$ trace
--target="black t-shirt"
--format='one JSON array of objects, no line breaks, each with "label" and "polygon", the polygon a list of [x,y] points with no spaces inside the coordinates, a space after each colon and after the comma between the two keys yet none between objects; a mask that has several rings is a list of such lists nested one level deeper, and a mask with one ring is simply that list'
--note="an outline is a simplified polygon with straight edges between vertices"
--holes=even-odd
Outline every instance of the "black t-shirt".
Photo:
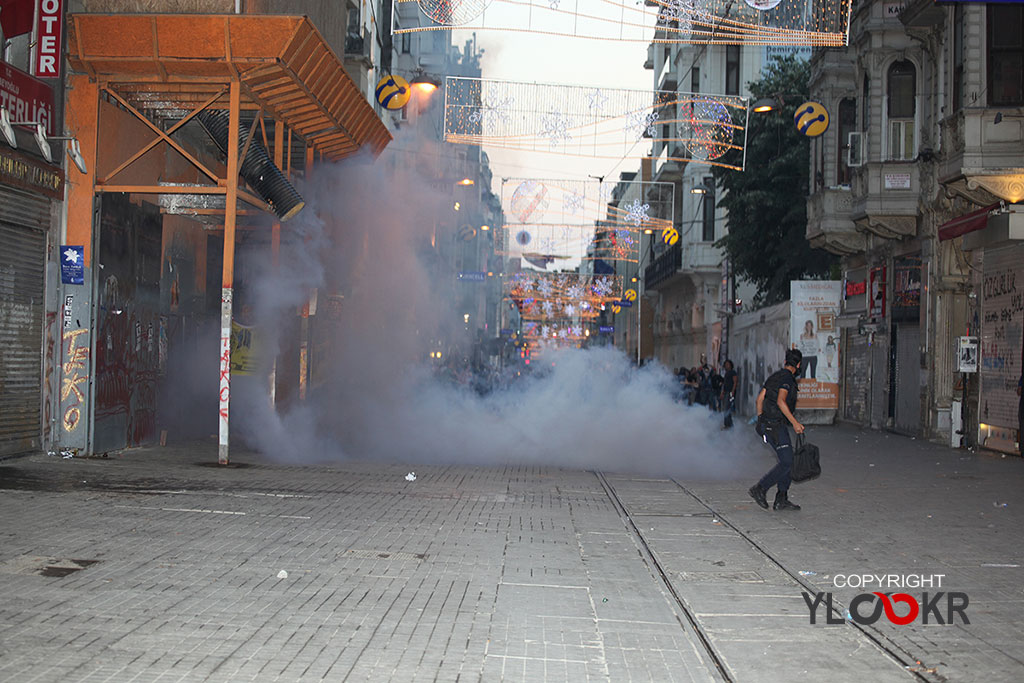
[{"label": "black t-shirt", "polygon": [[725,393],[728,394],[732,394],[734,391],[734,381],[737,376],[737,372],[732,369],[726,371],[723,384]]},{"label": "black t-shirt", "polygon": [[791,413],[795,411],[798,387],[796,378],[788,369],[783,368],[771,375],[765,382],[763,387],[766,391],[762,409],[762,418],[767,421],[780,422],[788,422],[777,404],[780,389],[787,389],[786,403]]}]

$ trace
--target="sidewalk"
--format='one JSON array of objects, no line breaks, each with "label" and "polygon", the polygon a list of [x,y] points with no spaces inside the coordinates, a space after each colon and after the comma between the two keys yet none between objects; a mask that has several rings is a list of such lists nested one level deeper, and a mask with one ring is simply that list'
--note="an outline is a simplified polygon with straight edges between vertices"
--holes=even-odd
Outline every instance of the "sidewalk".
[{"label": "sidewalk", "polygon": [[[232,467],[216,467],[216,445],[137,449],[106,459],[69,459],[40,455],[0,463],[0,680],[35,681],[415,681],[686,681],[731,680],[1014,681],[1023,679],[1022,643],[1024,464],[1019,458],[977,455],[906,438],[841,426],[808,430],[822,451],[824,476],[790,491],[804,511],[787,515],[760,510],[745,493],[760,472],[745,473],[735,481],[706,483],[537,467],[416,466],[416,481],[405,480],[410,467],[364,463],[309,467],[274,465],[253,454],[234,453]],[[943,589],[968,593],[970,625],[893,625],[883,618],[871,626],[824,624],[824,607],[813,626],[801,592],[833,592],[839,614],[854,594],[872,590],[834,588],[833,576],[864,574],[945,574]]]}]

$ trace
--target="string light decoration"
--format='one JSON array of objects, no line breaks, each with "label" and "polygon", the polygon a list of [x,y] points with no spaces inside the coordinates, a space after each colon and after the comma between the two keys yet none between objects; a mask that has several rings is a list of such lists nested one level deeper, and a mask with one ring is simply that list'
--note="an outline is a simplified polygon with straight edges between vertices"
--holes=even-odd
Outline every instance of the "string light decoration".
[{"label": "string light decoration", "polygon": [[597,317],[603,305],[621,298],[623,290],[623,277],[616,275],[589,275],[574,273],[548,273],[533,271],[521,271],[508,276],[503,283],[503,292],[516,302],[524,319],[551,319],[557,317],[577,317],[587,319]]},{"label": "string light decoration", "polygon": [[[391,33],[400,34],[431,30],[470,29],[553,35],[627,42],[660,43],[813,46],[847,46],[852,0],[647,0],[643,3],[615,0],[590,3],[571,3],[558,0],[538,0],[525,3],[520,0],[393,0]],[[421,26],[401,25],[399,16],[410,3],[416,3],[426,19]]]},{"label": "string light decoration", "polygon": [[[565,84],[544,84],[450,76],[446,78],[445,118],[445,139],[449,142],[617,161],[632,153],[644,138],[667,144],[667,154],[659,160],[719,166],[735,170],[743,170],[748,110],[748,100],[741,96],[700,94],[681,92],[599,88]],[[742,152],[724,159],[730,149]]]},{"label": "string light decoration", "polygon": [[674,212],[674,187],[673,183],[631,181],[632,192],[628,198],[613,203],[611,194],[616,184],[593,180],[509,178],[503,180],[501,191],[502,207],[506,220],[495,243],[495,253],[507,256],[517,256],[541,268],[564,258],[636,261],[638,257],[639,233],[648,231],[659,234],[671,229]]}]

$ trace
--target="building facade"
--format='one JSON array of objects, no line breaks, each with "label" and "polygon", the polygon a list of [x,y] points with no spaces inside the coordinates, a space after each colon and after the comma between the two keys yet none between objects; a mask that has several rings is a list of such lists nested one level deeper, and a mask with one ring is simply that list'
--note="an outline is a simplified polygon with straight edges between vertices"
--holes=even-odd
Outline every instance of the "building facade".
[{"label": "building facade", "polygon": [[[813,142],[807,236],[811,244],[842,256],[846,295],[841,316],[843,360],[840,417],[858,423],[947,441],[1015,450],[1017,385],[1020,374],[1024,313],[1015,308],[1015,278],[1022,255],[1020,214],[1014,203],[1024,197],[1022,110],[1024,94],[1020,64],[1024,50],[1024,8],[1017,4],[939,3],[917,0],[897,5],[880,0],[857,3],[852,14],[849,48],[816,50],[812,60],[811,95],[831,112],[832,126]],[[980,343],[979,372],[961,372],[958,338],[973,337]]]},{"label": "building facade", "polygon": [[[644,288],[653,307],[652,330],[654,357],[668,368],[693,367],[704,359],[718,366],[728,354],[729,318],[740,310],[735,301],[749,298],[749,287],[733,278],[723,250],[714,243],[725,235],[727,214],[717,204],[721,197],[708,165],[676,161],[689,158],[690,154],[674,120],[662,122],[652,145],[652,180],[674,184],[675,217],[673,223],[680,237],[673,246],[656,239],[644,269]],[[770,57],[769,49],[761,46],[664,44],[654,42],[649,46],[646,66],[654,72],[654,90],[749,96],[747,84],[760,78],[761,68]]]}]

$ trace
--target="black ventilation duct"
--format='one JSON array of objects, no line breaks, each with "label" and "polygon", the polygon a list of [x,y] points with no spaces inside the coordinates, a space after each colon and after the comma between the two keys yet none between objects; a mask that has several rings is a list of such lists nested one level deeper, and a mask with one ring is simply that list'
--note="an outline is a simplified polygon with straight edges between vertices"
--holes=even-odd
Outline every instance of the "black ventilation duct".
[{"label": "black ventilation duct", "polygon": [[[245,157],[240,163],[240,174],[246,181],[271,207],[282,222],[286,221],[295,216],[304,206],[305,202],[283,174],[271,160],[265,148],[254,136]],[[225,156],[228,148],[229,113],[224,110],[202,110],[196,117]],[[237,132],[240,153],[248,135],[248,127],[240,124]]]}]

